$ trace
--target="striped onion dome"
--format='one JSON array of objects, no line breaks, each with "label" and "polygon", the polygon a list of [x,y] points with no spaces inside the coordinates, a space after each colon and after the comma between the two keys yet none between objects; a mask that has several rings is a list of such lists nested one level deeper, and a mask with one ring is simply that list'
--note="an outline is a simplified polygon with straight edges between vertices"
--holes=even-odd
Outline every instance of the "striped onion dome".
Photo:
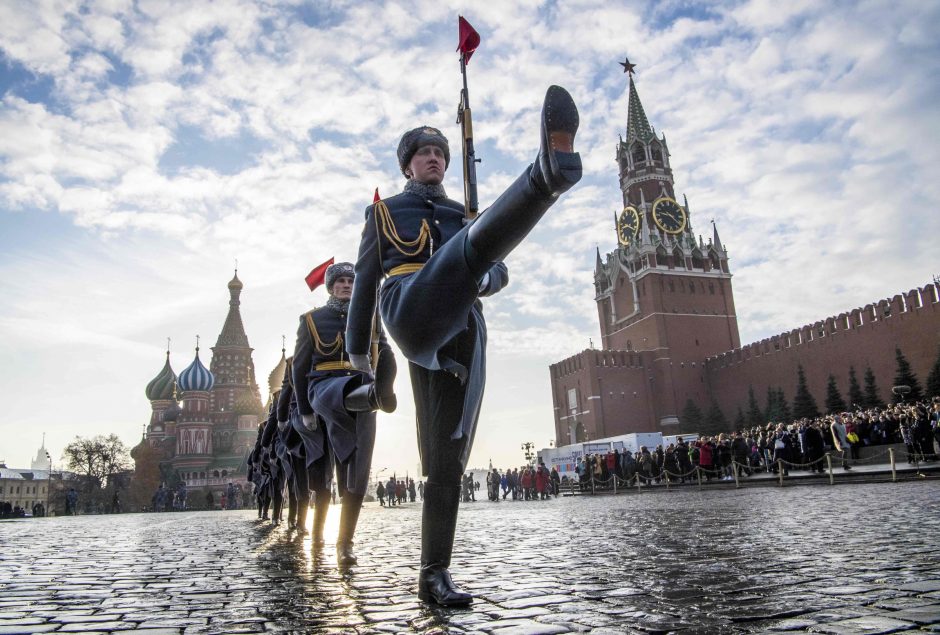
[{"label": "striped onion dome", "polygon": [[159,373],[159,374],[150,381],[146,387],[145,392],[147,399],[152,401],[173,399],[173,395],[175,384],[177,377],[171,367],[169,358],[170,354],[167,350],[165,365]]},{"label": "striped onion dome", "polygon": [[199,358],[199,348],[197,345],[195,359],[187,368],[180,373],[178,381],[178,385],[179,389],[185,392],[194,391],[208,391],[212,389],[215,380],[212,374],[201,362]]}]

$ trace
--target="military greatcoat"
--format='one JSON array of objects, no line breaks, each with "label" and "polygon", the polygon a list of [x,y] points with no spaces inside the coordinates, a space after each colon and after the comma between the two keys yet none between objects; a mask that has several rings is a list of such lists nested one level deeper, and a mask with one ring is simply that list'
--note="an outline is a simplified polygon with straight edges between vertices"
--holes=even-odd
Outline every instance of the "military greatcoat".
[{"label": "military greatcoat", "polygon": [[[508,281],[507,269],[502,262],[486,263],[476,271],[467,261],[467,226],[462,204],[447,198],[426,199],[407,191],[368,207],[355,270],[356,274],[346,335],[349,354],[367,354],[374,309],[378,302],[383,323],[408,360],[415,399],[420,450],[424,475],[428,475],[439,447],[448,440],[464,440],[455,470],[461,474],[471,448],[485,383],[486,326],[479,297],[500,291]],[[488,273],[490,277],[484,291],[480,291],[480,280]]]},{"label": "military greatcoat", "polygon": [[[333,459],[338,465],[339,491],[347,490],[356,494],[365,494],[374,446],[376,418],[375,412],[349,412],[345,406],[345,395],[371,380],[365,373],[352,369],[344,343],[347,313],[325,305],[301,316],[292,368],[292,373],[299,417],[316,415],[319,427],[323,428]],[[389,348],[383,336],[380,347]]]}]

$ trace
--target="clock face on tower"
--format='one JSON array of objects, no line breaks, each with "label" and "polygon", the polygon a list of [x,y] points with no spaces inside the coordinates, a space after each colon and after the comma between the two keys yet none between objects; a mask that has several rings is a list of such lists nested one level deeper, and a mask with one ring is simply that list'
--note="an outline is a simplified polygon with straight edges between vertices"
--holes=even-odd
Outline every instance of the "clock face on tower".
[{"label": "clock face on tower", "polygon": [[627,206],[624,209],[618,219],[617,226],[618,240],[622,245],[627,246],[633,243],[638,232],[639,228],[639,214],[635,207]]},{"label": "clock face on tower", "polygon": [[653,219],[657,226],[665,232],[671,234],[677,234],[683,231],[686,225],[686,217],[684,209],[673,199],[667,197],[663,197],[656,200],[653,205],[652,215]]}]

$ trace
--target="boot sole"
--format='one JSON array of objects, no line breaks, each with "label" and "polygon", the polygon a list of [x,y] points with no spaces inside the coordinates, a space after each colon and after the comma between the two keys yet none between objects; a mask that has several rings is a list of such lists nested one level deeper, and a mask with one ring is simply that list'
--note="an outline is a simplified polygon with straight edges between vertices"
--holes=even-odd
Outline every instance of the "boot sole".
[{"label": "boot sole", "polygon": [[419,599],[425,602],[447,607],[454,607],[467,606],[473,603],[473,598],[471,597],[464,601],[464,600],[445,602],[440,601],[431,594],[427,592],[419,591],[418,594]]}]

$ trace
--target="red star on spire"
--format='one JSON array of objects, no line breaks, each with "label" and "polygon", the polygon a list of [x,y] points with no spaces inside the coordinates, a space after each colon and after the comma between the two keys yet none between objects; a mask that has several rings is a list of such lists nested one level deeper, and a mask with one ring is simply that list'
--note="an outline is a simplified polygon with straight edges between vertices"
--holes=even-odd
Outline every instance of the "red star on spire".
[{"label": "red star on spire", "polygon": [[634,69],[636,65],[629,62],[629,58],[625,57],[625,62],[618,63],[624,68],[624,73],[628,73],[631,75],[635,73]]}]

